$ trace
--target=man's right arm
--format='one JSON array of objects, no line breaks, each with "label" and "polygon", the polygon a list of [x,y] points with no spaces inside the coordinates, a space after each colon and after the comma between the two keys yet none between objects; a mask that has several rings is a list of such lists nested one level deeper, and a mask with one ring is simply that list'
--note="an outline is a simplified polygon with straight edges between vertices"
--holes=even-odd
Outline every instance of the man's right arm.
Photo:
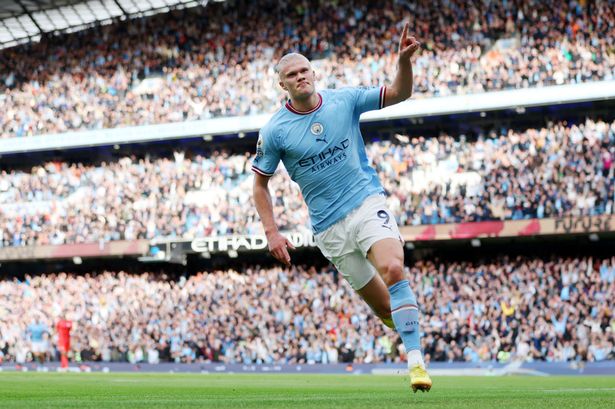
[{"label": "man's right arm", "polygon": [[274,219],[272,199],[269,191],[268,184],[270,177],[255,173],[254,178],[253,195],[256,208],[261,220],[268,242],[269,250],[276,259],[290,267],[291,258],[288,252],[288,248],[295,249],[290,241],[280,233]]}]

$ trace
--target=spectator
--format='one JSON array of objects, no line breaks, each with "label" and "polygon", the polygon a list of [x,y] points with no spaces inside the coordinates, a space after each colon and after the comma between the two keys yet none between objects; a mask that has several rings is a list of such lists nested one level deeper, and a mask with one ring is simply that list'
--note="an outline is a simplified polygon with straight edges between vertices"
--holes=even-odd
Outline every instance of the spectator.
[{"label": "spectator", "polygon": [[[134,362],[316,363],[339,362],[397,362],[405,352],[395,332],[383,327],[364,304],[350,302],[356,295],[343,280],[337,280],[329,270],[303,266],[264,268],[253,266],[240,271],[211,271],[176,280],[149,273],[137,275],[121,272],[79,276],[64,273],[29,277],[24,281],[0,280],[0,310],[7,319],[0,320],[0,346],[5,362],[32,360],[33,350],[23,329],[38,316],[48,330],[65,308],[74,323],[72,353],[76,360],[93,360]],[[423,349],[431,361],[566,361],[615,359],[614,334],[615,323],[613,294],[615,287],[600,271],[615,271],[615,257],[600,259],[588,256],[583,258],[559,257],[548,259],[521,257],[503,257],[478,263],[420,260],[405,272],[414,282],[424,318]],[[559,296],[567,274],[572,272],[578,276],[567,301]],[[503,302],[514,307],[512,315],[506,316],[502,311]],[[566,317],[565,324],[559,325],[559,317]]]},{"label": "spectator", "polygon": [[[389,195],[388,202],[400,225],[410,225],[558,217],[568,215],[598,215],[615,213],[615,167],[605,167],[604,157],[615,154],[615,123],[589,120],[579,125],[557,123],[541,129],[509,130],[481,135],[475,141],[444,135],[437,138],[408,137],[408,143],[377,142],[367,145],[367,153]],[[0,246],[19,246],[177,237],[189,238],[233,234],[257,234],[263,232],[251,202],[252,174],[249,170],[250,154],[234,155],[224,151],[215,151],[205,156],[176,152],[173,158],[124,157],[116,161],[87,166],[79,163],[53,162],[33,167],[30,172],[4,171],[0,174],[0,223],[5,227],[0,233]],[[283,168],[271,180],[276,194],[273,200],[276,221],[282,230],[310,232],[309,218],[296,184],[290,180]]]},{"label": "spectator", "polygon": [[375,3],[364,0],[341,4],[311,0],[306,2],[278,1],[253,2],[237,0],[126,21],[60,36],[48,36],[37,43],[1,50],[0,58],[0,138],[67,132],[72,130],[108,128],[202,119],[220,116],[251,115],[276,110],[283,98],[270,63],[289,51],[299,51],[315,62],[322,88],[390,83],[395,66],[392,55],[403,25],[398,16],[407,15],[426,46],[416,61],[414,84],[416,97],[474,93],[495,90],[614,79],[615,75],[615,15],[610,1],[579,2],[575,1],[466,2],[458,0]]}]

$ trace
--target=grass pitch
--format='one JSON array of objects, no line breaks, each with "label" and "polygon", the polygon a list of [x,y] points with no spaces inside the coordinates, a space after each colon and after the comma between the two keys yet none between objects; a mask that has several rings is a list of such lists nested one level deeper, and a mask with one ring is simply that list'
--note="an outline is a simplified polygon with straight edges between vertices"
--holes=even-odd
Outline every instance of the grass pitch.
[{"label": "grass pitch", "polygon": [[0,373],[0,408],[111,408],[115,409],[158,408],[360,408],[378,409],[385,408],[496,408],[500,409],[553,408],[564,409],[615,408],[615,377],[435,377],[433,389],[428,393],[411,393],[408,377],[361,375],[288,375],[136,374],[114,373],[101,374],[46,373]]}]

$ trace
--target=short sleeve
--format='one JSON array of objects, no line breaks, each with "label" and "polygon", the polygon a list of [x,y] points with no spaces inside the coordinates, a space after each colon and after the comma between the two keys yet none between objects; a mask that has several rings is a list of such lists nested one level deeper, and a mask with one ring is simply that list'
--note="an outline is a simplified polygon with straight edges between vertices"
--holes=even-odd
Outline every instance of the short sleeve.
[{"label": "short sleeve", "polygon": [[272,176],[275,172],[280,161],[280,149],[272,133],[263,127],[259,133],[259,135],[256,147],[256,153],[252,163],[252,171],[253,171],[264,176]]},{"label": "short sleeve", "polygon": [[355,113],[359,115],[365,112],[375,110],[382,109],[384,106],[386,93],[386,89],[385,85],[380,87],[362,87],[354,89],[356,98],[355,107]]}]

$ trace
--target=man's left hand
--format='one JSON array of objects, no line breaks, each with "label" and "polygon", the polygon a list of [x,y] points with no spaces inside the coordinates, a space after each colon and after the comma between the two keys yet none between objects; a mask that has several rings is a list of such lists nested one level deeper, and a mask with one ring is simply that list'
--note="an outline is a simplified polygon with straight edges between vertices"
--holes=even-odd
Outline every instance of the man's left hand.
[{"label": "man's left hand", "polygon": [[398,54],[399,62],[402,63],[410,63],[411,58],[420,47],[420,43],[416,39],[414,36],[408,36],[409,23],[405,23],[401,36],[400,41]]}]

